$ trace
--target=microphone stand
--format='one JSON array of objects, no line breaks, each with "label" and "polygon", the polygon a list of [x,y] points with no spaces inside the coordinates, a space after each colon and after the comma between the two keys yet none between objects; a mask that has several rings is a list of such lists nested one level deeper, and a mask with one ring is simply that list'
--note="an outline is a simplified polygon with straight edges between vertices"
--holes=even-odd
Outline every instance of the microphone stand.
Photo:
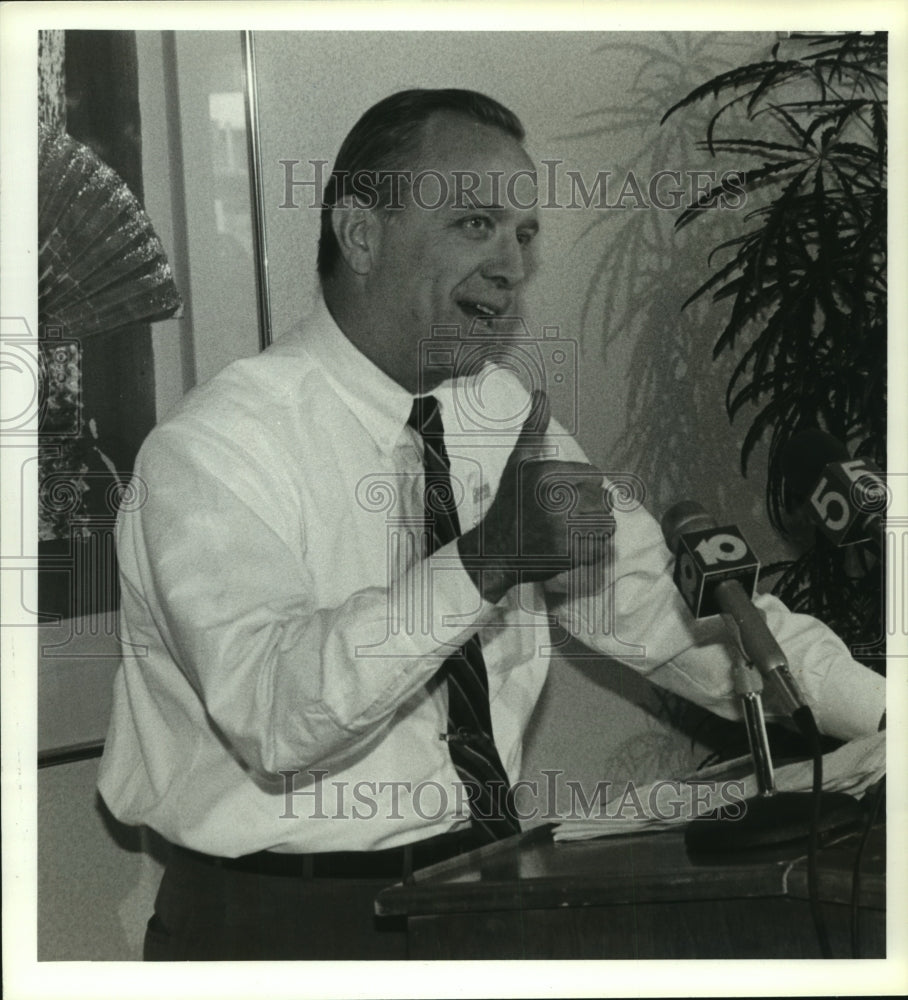
[{"label": "microphone stand", "polygon": [[[734,689],[740,700],[755,772],[758,795],[744,802],[745,811],[719,809],[690,821],[685,836],[689,851],[714,855],[809,839],[811,857],[815,859],[818,834],[852,824],[861,816],[858,801],[845,793],[822,793],[822,748],[816,721],[791,672],[787,659],[749,593],[753,587],[752,572],[759,564],[735,529],[720,529],[699,504],[683,500],[667,510],[660,525],[668,548],[677,556],[675,581],[696,619],[719,612],[738,652],[733,670]],[[761,699],[764,680],[776,705],[803,734],[813,760],[813,791],[800,793],[776,791]],[[731,540],[740,551],[735,558],[746,572],[747,590],[731,564],[736,560],[717,558],[710,550]],[[730,566],[719,572],[709,570],[710,565],[728,560]],[[704,613],[702,604],[706,586],[711,598]],[[692,541],[681,544],[687,535]]]},{"label": "microphone stand", "polygon": [[[760,672],[742,658],[737,660],[733,670],[734,691],[739,698],[748,738],[758,795],[745,801],[745,812],[733,818],[721,807],[689,823],[685,835],[686,846],[693,854],[720,855],[800,841],[858,822],[861,815],[860,805],[856,799],[844,793],[821,792],[822,766],[818,732],[809,709],[803,703],[795,719],[799,727],[810,739],[814,762],[814,788],[812,792],[777,792],[762,703],[763,680]],[[783,669],[775,669],[767,675],[772,681],[783,680],[782,689],[787,689],[787,662]]]},{"label": "microphone stand", "polygon": [[765,723],[761,695],[763,687],[761,676],[754,668],[740,661],[735,667],[733,679],[735,692],[739,697],[744,717],[759,796],[764,797],[772,796],[776,793],[771,753]]}]

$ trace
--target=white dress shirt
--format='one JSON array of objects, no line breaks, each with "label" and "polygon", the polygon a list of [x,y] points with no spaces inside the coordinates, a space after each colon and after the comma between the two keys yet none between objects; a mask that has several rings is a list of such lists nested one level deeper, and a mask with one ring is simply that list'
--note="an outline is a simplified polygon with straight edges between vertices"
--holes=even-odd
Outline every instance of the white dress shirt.
[{"label": "white dress shirt", "polygon": [[[561,603],[561,622],[593,649],[624,660],[657,683],[726,716],[737,717],[727,641],[715,621],[693,622],[670,578],[671,559],[655,522],[644,509],[617,511],[607,587],[585,587],[577,576],[562,575],[548,585],[522,584],[494,606],[481,598],[451,542],[424,561],[416,557],[423,516],[421,441],[406,424],[413,398],[352,347],[321,302],[310,320],[257,357],[236,362],[188,395],[178,410],[150,434],[136,459],[137,502],[121,510],[118,526],[123,658],[115,683],[113,714],[98,785],[111,811],[124,823],[147,824],[172,842],[211,854],[236,856],[264,849],[297,852],[388,848],[468,825],[469,811],[446,745],[446,688],[435,675],[447,656],[478,629],[486,659],[495,742],[511,779],[519,777],[523,734],[545,680],[551,652],[545,588]],[[434,393],[439,400],[462,530],[481,522],[528,410],[528,394],[506,370],[488,368],[477,376],[445,382]],[[851,660],[844,645],[825,627],[765,596],[759,600],[825,733],[847,739],[874,732],[884,709],[884,679]],[[578,445],[553,422],[545,441],[552,457],[585,461]]]}]

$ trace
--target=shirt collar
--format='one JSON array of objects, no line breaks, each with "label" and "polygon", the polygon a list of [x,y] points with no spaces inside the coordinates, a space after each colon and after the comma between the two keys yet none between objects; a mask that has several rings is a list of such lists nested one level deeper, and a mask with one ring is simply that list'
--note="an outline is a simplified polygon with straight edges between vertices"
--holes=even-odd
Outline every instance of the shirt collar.
[{"label": "shirt collar", "polygon": [[325,302],[319,294],[309,321],[303,327],[302,340],[306,351],[320,366],[335,390],[381,449],[389,453],[397,444],[411,412],[413,396],[382,371],[357,348],[338,327]]}]

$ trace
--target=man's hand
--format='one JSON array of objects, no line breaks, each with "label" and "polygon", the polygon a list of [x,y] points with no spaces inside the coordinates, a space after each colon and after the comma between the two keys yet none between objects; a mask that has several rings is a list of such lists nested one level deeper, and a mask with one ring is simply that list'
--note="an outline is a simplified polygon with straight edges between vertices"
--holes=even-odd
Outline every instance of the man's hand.
[{"label": "man's hand", "polygon": [[608,512],[604,490],[603,473],[591,465],[545,458],[545,436],[550,418],[550,406],[544,390],[534,390],[530,411],[503,472],[497,494],[482,522],[459,538],[458,548],[465,567],[485,599],[496,604],[511,587],[520,582],[546,580],[568,570],[603,558],[603,545],[571,545],[570,531],[577,528],[579,519],[587,517],[600,529]]}]

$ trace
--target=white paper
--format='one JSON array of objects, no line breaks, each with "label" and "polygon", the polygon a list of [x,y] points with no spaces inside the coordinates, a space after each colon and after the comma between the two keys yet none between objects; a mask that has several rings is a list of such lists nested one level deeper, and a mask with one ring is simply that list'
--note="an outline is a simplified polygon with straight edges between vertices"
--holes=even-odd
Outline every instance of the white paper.
[{"label": "white paper", "polygon": [[[745,757],[709,768],[683,779],[664,779],[637,789],[626,785],[621,795],[612,795],[598,813],[588,818],[566,820],[554,829],[555,841],[564,841],[602,837],[680,825],[719,806],[740,810],[742,802],[757,795],[756,779],[753,772],[742,774],[742,766],[748,764],[749,758]],[[827,791],[844,792],[859,797],[886,772],[885,731],[846,743],[823,758],[823,788]],[[813,762],[807,760],[782,766],[775,770],[775,784],[777,792],[809,792],[813,783]]]}]

